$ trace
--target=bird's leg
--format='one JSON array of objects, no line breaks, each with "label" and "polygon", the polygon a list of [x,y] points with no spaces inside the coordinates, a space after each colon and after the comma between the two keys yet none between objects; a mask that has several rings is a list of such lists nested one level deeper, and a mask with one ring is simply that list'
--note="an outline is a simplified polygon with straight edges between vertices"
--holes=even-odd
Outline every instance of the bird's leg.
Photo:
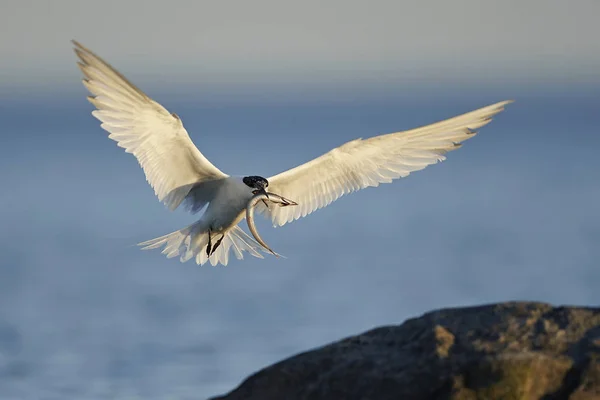
[{"label": "bird's leg", "polygon": [[217,241],[213,247],[211,252],[210,253],[209,257],[213,254],[220,245],[225,235],[226,234],[222,234],[221,238]]},{"label": "bird's leg", "polygon": [[211,231],[209,228],[208,235],[208,243],[206,251],[208,258],[212,254],[211,249]]}]

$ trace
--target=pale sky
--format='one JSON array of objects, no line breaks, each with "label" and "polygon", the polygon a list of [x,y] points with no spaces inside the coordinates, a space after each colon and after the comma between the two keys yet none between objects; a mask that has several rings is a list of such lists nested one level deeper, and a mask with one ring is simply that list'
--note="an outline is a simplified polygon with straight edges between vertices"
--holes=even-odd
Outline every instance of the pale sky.
[{"label": "pale sky", "polygon": [[76,72],[70,39],[76,39],[103,57],[128,76],[134,75],[135,82],[152,81],[162,77],[170,82],[209,82],[213,83],[371,81],[407,82],[418,80],[488,80],[500,82],[508,79],[550,81],[600,82],[600,0],[541,0],[365,1],[347,0],[293,1],[271,0],[236,1],[93,1],[71,0],[48,1],[2,0],[0,47],[0,87],[71,82]]}]

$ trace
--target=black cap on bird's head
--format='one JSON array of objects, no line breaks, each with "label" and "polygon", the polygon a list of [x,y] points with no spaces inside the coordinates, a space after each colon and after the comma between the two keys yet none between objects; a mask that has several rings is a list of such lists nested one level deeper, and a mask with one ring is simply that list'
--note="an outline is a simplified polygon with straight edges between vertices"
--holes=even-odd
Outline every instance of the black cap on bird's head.
[{"label": "black cap on bird's head", "polygon": [[268,180],[262,177],[258,176],[248,176],[243,178],[243,183],[249,187],[253,189],[253,194],[263,193],[268,197],[266,190],[269,184]]}]

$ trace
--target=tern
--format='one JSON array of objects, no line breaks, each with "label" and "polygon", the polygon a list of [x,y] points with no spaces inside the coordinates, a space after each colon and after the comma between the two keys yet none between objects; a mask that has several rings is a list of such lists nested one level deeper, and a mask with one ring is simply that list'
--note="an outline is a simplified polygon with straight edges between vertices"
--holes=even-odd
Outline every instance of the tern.
[{"label": "tern", "polygon": [[[157,197],[172,211],[182,205],[193,214],[204,210],[198,221],[180,230],[139,244],[144,249],[164,248],[161,252],[170,258],[180,256],[181,263],[193,259],[199,265],[206,263],[227,265],[232,251],[237,259],[243,259],[244,252],[263,259],[261,252],[276,254],[261,239],[253,225],[253,206],[276,227],[294,221],[328,205],[342,196],[365,188],[387,183],[444,160],[446,153],[459,148],[462,142],[472,137],[512,100],[503,101],[448,119],[411,130],[352,140],[304,164],[268,178],[252,175],[239,177],[226,174],[210,162],[193,143],[180,118],[152,99],[101,58],[78,42],[73,41],[75,53],[79,59],[78,64],[84,76],[83,83],[91,94],[88,99],[96,109],[91,114],[102,122],[101,126],[118,145],[136,157]],[[237,225],[246,217],[254,240]]]}]

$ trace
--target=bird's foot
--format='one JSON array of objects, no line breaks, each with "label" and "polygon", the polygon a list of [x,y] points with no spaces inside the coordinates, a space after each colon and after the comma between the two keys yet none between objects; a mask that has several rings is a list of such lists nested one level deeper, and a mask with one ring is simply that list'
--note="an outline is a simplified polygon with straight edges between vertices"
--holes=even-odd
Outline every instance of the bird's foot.
[{"label": "bird's foot", "polygon": [[209,257],[211,256],[220,245],[225,235],[226,234],[222,234],[221,238],[217,241],[210,252]]},{"label": "bird's foot", "polygon": [[210,257],[212,253],[211,250],[212,247],[211,242],[211,232],[209,229],[208,234],[208,242],[207,246],[206,251],[207,256]]}]

